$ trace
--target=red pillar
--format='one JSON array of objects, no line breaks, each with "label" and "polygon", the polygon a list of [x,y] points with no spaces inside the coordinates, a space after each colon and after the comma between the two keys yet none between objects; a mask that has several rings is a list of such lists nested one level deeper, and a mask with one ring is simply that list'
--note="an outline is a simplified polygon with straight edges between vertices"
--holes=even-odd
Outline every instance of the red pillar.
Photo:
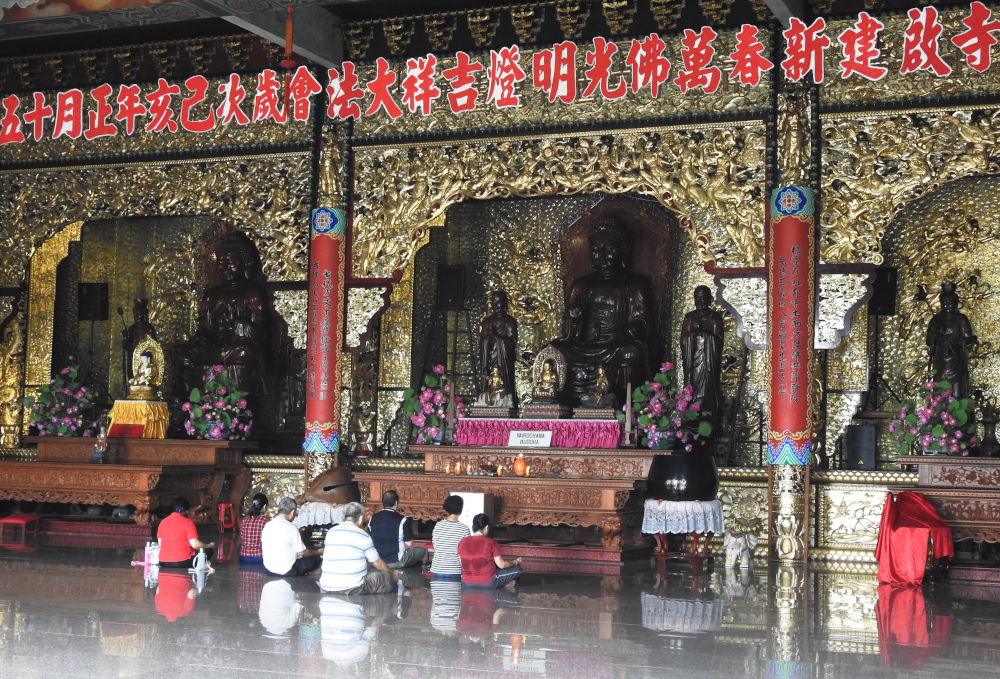
[{"label": "red pillar", "polygon": [[769,463],[773,465],[809,465],[811,460],[812,438],[809,407],[810,371],[813,342],[815,306],[815,247],[813,194],[811,188],[791,186],[774,191],[771,207],[771,220],[768,246],[769,342],[771,367],[770,386],[770,423],[767,443]]},{"label": "red pillar", "polygon": [[344,304],[345,248],[346,220],[342,209],[320,208],[313,211],[311,223],[311,240],[309,272],[308,336],[306,412],[306,428],[303,449],[306,453],[336,454],[339,450],[339,362],[341,357]]}]

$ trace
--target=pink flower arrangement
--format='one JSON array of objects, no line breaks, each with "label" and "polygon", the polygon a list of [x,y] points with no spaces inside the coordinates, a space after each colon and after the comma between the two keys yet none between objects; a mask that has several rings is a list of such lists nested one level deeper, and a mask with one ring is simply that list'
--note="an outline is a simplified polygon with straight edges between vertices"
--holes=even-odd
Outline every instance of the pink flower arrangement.
[{"label": "pink flower arrangement", "polygon": [[[636,388],[632,395],[632,408],[637,420],[637,429],[641,435],[641,444],[653,449],[669,449],[678,441],[683,445],[685,451],[690,452],[697,446],[703,445],[712,432],[711,413],[702,412],[700,402],[693,400],[693,389],[689,384],[671,395],[670,386],[676,382],[676,369],[672,363],[666,362],[660,365],[660,372],[650,381]],[[619,422],[625,422],[624,409],[618,414]]]},{"label": "pink flower arrangement", "polygon": [[225,372],[224,366],[216,365],[211,368],[205,376],[204,389],[192,389],[189,401],[182,405],[182,411],[187,412],[188,416],[183,425],[188,435],[199,439],[222,440],[242,440],[247,438],[253,423],[252,419],[253,413],[247,406],[246,393],[234,389]]},{"label": "pink flower arrangement", "polygon": [[94,394],[78,382],[79,368],[76,364],[63,368],[55,378],[51,379],[49,384],[40,387],[36,396],[23,399],[24,406],[30,409],[30,418],[29,425],[36,430],[38,436],[55,436],[59,437],[80,436],[88,437],[93,436],[97,428],[97,423],[85,421],[81,411],[94,400]]},{"label": "pink flower arrangement", "polygon": [[[445,370],[443,365],[437,365],[432,368],[432,374],[426,376],[418,394],[412,389],[407,389],[404,393],[403,407],[413,426],[413,441],[418,444],[439,443],[443,432],[448,423],[449,413],[449,400],[451,396],[451,383],[444,374]],[[455,416],[459,418],[464,417],[464,404],[461,397],[455,395]]]},{"label": "pink flower arrangement", "polygon": [[963,430],[971,420],[971,399],[955,397],[950,383],[946,381],[929,381],[922,384],[923,395],[919,404],[915,398],[903,401],[897,420],[890,424],[889,431],[895,437],[899,454],[922,452],[926,454],[935,454],[968,456],[978,442],[976,436]]}]

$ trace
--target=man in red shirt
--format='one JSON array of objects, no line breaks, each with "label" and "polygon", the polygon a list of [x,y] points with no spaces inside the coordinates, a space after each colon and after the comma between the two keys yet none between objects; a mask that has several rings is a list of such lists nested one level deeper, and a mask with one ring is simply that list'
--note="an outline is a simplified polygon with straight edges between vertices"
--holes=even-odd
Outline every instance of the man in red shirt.
[{"label": "man in red shirt", "polygon": [[462,581],[465,586],[493,589],[514,584],[521,574],[521,559],[507,560],[500,555],[499,545],[488,536],[490,520],[486,514],[478,514],[473,519],[472,526],[473,534],[460,540],[457,550],[461,561],[462,571]]},{"label": "man in red shirt", "polygon": [[215,542],[204,543],[199,540],[197,530],[194,523],[188,518],[187,514],[191,506],[189,501],[181,496],[174,499],[174,512],[160,523],[157,532],[158,541],[160,545],[159,562],[160,567],[171,568],[192,568],[197,549],[205,549],[207,558],[211,559],[214,553]]}]

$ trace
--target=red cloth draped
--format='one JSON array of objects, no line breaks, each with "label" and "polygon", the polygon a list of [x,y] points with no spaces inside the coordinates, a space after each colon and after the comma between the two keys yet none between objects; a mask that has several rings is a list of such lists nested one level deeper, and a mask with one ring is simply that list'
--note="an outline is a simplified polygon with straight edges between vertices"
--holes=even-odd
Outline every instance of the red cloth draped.
[{"label": "red cloth draped", "polygon": [[621,432],[621,425],[615,420],[518,420],[463,418],[456,423],[455,440],[460,445],[494,446],[507,447],[510,431],[553,431],[551,446],[558,448],[617,448]]},{"label": "red cloth draped", "polygon": [[930,631],[928,631],[926,606],[922,589],[914,587],[900,587],[884,584],[878,587],[878,600],[875,607],[880,649],[886,666],[904,669],[916,669],[929,659],[940,655],[951,634],[952,614],[932,616]]},{"label": "red cloth draped", "polygon": [[922,582],[926,567],[928,538],[932,539],[934,559],[954,556],[950,527],[937,515],[932,505],[920,494],[908,490],[895,494],[889,493],[883,509],[875,555],[878,565],[878,582],[907,586],[919,586]]}]

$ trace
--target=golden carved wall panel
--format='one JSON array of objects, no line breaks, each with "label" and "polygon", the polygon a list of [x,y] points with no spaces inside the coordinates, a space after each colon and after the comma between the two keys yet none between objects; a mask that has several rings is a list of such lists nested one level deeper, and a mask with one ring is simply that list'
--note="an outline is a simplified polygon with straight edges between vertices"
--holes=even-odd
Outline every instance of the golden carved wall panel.
[{"label": "golden carved wall panel", "polygon": [[293,340],[293,344],[296,349],[305,349],[307,345],[307,312],[308,290],[280,290],[273,293],[274,307],[288,325],[288,335]]},{"label": "golden carved wall panel", "polygon": [[[59,262],[67,256],[70,242],[79,240],[83,220],[68,225],[40,246],[32,256],[29,289],[30,300],[29,305],[28,335],[31,339],[26,359],[25,382],[32,385],[47,384],[51,377],[51,365],[53,334],[53,318],[55,303],[56,271]],[[7,251],[6,265],[0,272],[7,285],[12,285],[23,276],[25,262],[17,262],[15,253]],[[11,231],[12,236],[3,240],[4,245],[13,244],[16,231]]]},{"label": "golden carved wall panel", "polygon": [[854,18],[828,21],[826,33],[834,44],[826,53],[825,67],[827,75],[820,87],[820,102],[823,106],[840,104],[851,105],[876,99],[897,101],[908,98],[926,98],[951,95],[985,95],[1000,92],[1000,73],[994,68],[981,73],[967,66],[964,55],[950,41],[955,35],[967,29],[960,21],[969,15],[969,9],[966,5],[939,9],[943,30],[938,41],[941,56],[952,69],[949,75],[940,77],[927,69],[903,75],[899,73],[903,52],[903,35],[909,23],[906,14],[880,14],[879,18],[885,25],[880,41],[881,58],[876,62],[889,68],[887,75],[874,86],[872,82],[857,75],[846,79],[839,77],[840,69],[839,63],[844,57],[835,37],[854,24]]},{"label": "golden carved wall panel", "polygon": [[[763,199],[758,196],[764,181],[764,129],[762,123],[735,123],[693,128],[663,128],[557,138],[535,137],[483,140],[395,147],[361,147],[356,149],[356,191],[359,207],[353,226],[354,275],[360,278],[388,278],[394,270],[406,268],[429,223],[452,204],[472,198],[531,197],[597,192],[647,194],[675,213],[696,246],[701,260],[741,266],[756,265],[762,262]],[[509,160],[503,164],[493,162],[498,156]]]},{"label": "golden carved wall panel", "polygon": [[[827,263],[865,262],[882,263],[882,237],[894,216],[910,201],[925,195],[950,181],[972,175],[1000,172],[996,142],[1000,133],[999,109],[959,108],[826,116],[822,117],[822,134],[824,145],[822,172],[821,257]],[[939,247],[946,254],[950,247]]]},{"label": "golden carved wall panel", "polygon": [[133,165],[96,166],[45,171],[0,172],[5,190],[0,196],[0,246],[8,257],[0,271],[0,285],[15,286],[23,279],[28,259],[44,241],[63,231],[69,222],[113,217],[184,215],[214,216],[248,233],[260,249],[265,273],[270,281],[302,280],[308,263],[308,203],[311,190],[311,160],[308,152],[202,161]]},{"label": "golden carved wall panel", "polygon": [[[0,328],[0,449],[18,448],[22,421],[21,416],[22,410],[21,399],[25,359],[24,351],[23,304],[18,304],[23,308],[12,316],[10,322],[4,327]],[[15,310],[13,297],[0,298],[0,320],[6,319]]]},{"label": "golden carved wall panel", "polygon": [[[176,133],[165,132],[147,133],[141,118],[133,135],[126,135],[122,128],[117,136],[87,140],[82,135],[75,140],[64,136],[53,140],[50,135],[37,142],[29,135],[25,142],[0,145],[0,162],[108,155],[122,156],[149,152],[215,150],[226,147],[266,145],[309,141],[313,133],[313,121],[292,121],[282,124],[271,121],[258,121],[244,126],[232,122],[205,133],[188,132],[179,127]],[[243,76],[240,82],[248,94],[242,105],[243,111],[250,117],[253,113],[253,96],[256,89],[256,76]],[[222,101],[217,88],[228,81],[228,77],[209,79],[209,100],[218,106]],[[207,117],[209,107],[207,102],[193,108],[191,114],[194,119]],[[142,98],[157,88],[155,81],[139,85]],[[180,120],[181,97],[173,97],[174,120]],[[26,100],[22,95],[22,110],[31,103],[30,95]],[[188,93],[182,81],[176,81],[182,93]],[[49,105],[55,106],[54,95],[49,95]]]},{"label": "golden carved wall panel", "polygon": [[820,547],[835,547],[843,549],[857,549],[861,547],[873,550],[877,541],[879,524],[887,492],[885,488],[872,488],[860,486],[837,485],[819,486],[815,489],[819,494],[819,534],[816,539]]},{"label": "golden carved wall panel", "polygon": [[345,345],[352,348],[360,346],[362,335],[368,332],[368,324],[385,303],[383,296],[386,291],[387,287],[374,287],[372,288],[349,288],[347,292],[347,313]]}]

